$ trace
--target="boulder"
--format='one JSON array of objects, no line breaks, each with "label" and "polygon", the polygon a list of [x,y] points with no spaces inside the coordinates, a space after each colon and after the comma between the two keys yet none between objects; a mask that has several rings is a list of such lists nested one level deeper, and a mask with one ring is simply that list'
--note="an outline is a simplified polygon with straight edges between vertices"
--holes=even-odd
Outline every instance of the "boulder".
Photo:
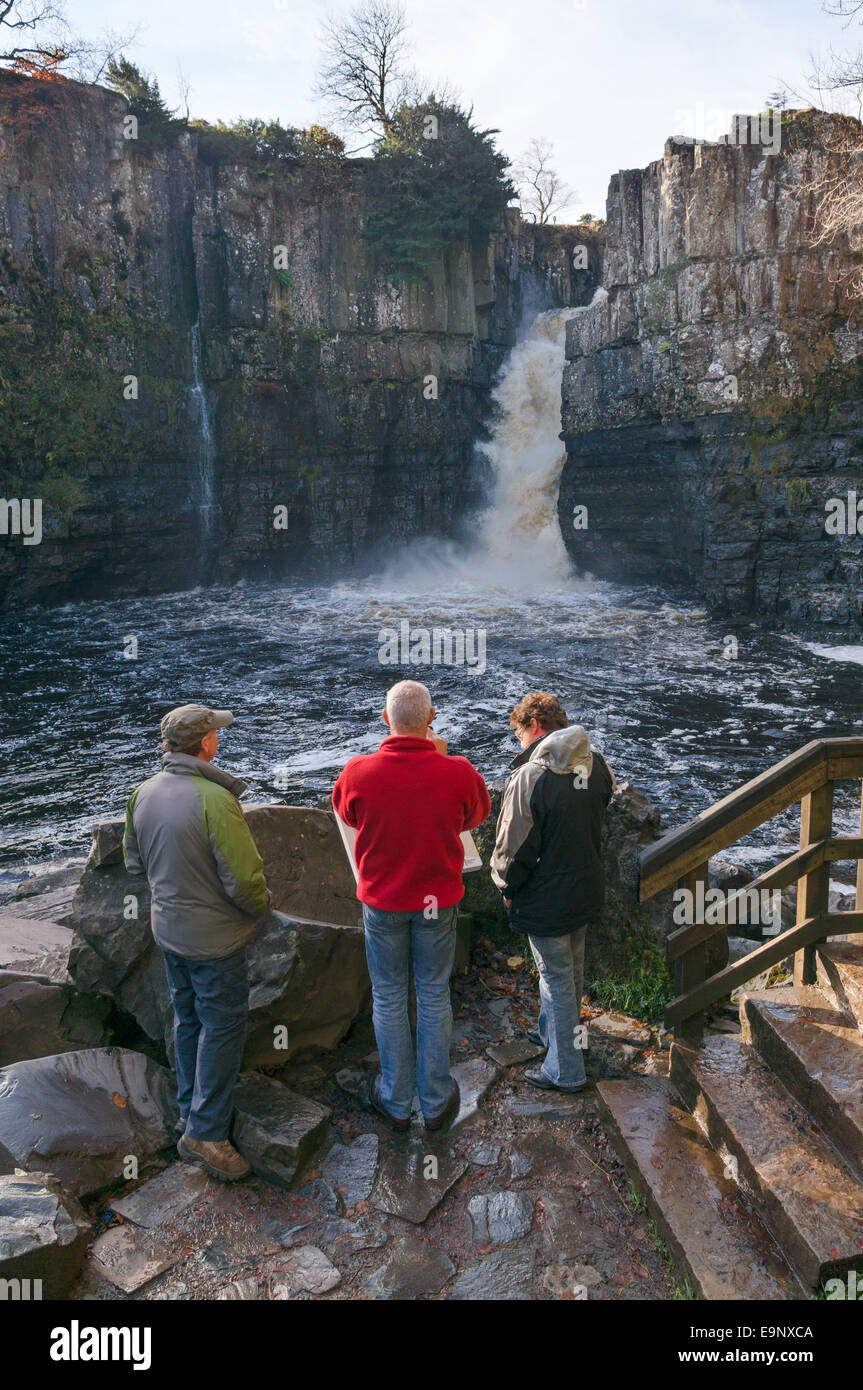
[{"label": "boulder", "polygon": [[161,1151],[176,1141],[174,1128],[178,1115],[170,1072],[142,1054],[125,1049],[110,1047],[66,1053],[15,1063],[0,1070],[0,1173],[12,1173],[16,1168],[53,1174],[76,1197],[98,1192],[121,1178],[128,1178],[130,1160],[135,1159],[139,1171]]},{"label": "boulder", "polygon": [[[30,1297],[54,1300],[64,1298],[76,1280],[83,1265],[91,1228],[78,1202],[62,1189],[54,1177],[41,1171],[24,1174],[16,1173],[0,1175],[0,1280],[31,1280],[27,1292]],[[24,1298],[24,1290],[19,1287],[18,1294]]]},{"label": "boulder", "polygon": [[282,1186],[296,1186],[304,1170],[321,1149],[327,1137],[331,1112],[328,1108],[295,1093],[273,1078],[253,1073],[240,1076],[234,1095],[233,1144],[250,1163],[258,1176]]},{"label": "boulder", "polygon": [[0,970],[0,1066],[68,1051],[101,1046],[109,1040],[108,1022],[112,1011],[111,1001],[103,997],[78,994],[71,986],[17,972]]},{"label": "boulder", "polygon": [[[332,815],[320,810],[270,805],[243,808],[263,860],[275,908],[263,919],[250,951],[250,1013],[244,1066],[282,1066],[294,1053],[310,1047],[334,1048],[370,1004],[370,985],[366,966],[360,904],[356,901],[354,881]],[[127,874],[110,834],[120,835],[121,822],[96,826],[93,847],[74,901],[75,932],[68,969],[79,990],[110,995],[150,1038],[163,1044],[170,1057],[172,1016],[162,957],[151,936],[150,895],[146,882]]]},{"label": "boulder", "polygon": [[71,928],[51,921],[35,920],[21,914],[17,906],[12,909],[0,909],[0,969],[28,975],[40,975],[59,983],[69,983],[68,962],[74,934]]}]

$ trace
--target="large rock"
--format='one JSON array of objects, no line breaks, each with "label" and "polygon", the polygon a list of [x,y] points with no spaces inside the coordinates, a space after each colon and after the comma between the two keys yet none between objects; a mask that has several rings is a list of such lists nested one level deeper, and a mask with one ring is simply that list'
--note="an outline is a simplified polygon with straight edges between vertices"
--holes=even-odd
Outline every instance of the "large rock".
[{"label": "large rock", "polygon": [[75,1196],[98,1192],[120,1178],[133,1176],[128,1167],[134,1158],[139,1171],[162,1150],[176,1141],[174,1128],[178,1115],[171,1076],[165,1069],[140,1053],[112,1047],[73,1052],[16,1063],[0,1070],[0,1173],[10,1173],[17,1169],[51,1173]]},{"label": "large rock", "polygon": [[[74,1283],[83,1265],[91,1228],[78,1202],[62,1189],[54,1176],[39,1172],[0,1175],[0,1280],[31,1280],[27,1293],[32,1298],[55,1300],[65,1297]],[[24,1289],[18,1288],[19,1295],[24,1297]]]},{"label": "large rock", "polygon": [[[360,906],[356,899],[354,882],[332,815],[320,810],[282,806],[250,806],[243,811],[263,859],[275,910],[267,915],[250,950],[250,1013],[244,1066],[281,1065],[299,1050],[310,1047],[335,1048],[356,1019],[369,1009],[370,997]],[[75,898],[75,933],[68,970],[80,990],[109,994],[150,1038],[164,1043],[170,1056],[172,1017],[162,955],[154,943],[150,926],[150,895],[146,882],[129,876],[116,854],[122,823],[96,826],[93,848]]]},{"label": "large rock", "polygon": [[300,1181],[303,1170],[322,1148],[327,1138],[331,1110],[290,1090],[274,1078],[252,1073],[240,1077],[234,1095],[233,1143],[259,1176],[278,1185],[292,1187]]},{"label": "large rock", "polygon": [[111,1001],[103,997],[80,995],[71,986],[0,969],[0,1066],[68,1051],[101,1046],[109,1040],[108,1022],[112,1011]]}]

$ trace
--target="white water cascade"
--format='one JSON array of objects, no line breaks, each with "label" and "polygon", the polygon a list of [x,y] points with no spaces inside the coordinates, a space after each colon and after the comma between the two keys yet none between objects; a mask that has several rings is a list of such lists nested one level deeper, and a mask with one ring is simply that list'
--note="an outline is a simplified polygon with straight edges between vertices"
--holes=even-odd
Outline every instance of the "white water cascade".
[{"label": "white water cascade", "polygon": [[198,441],[199,503],[202,532],[205,540],[209,537],[212,530],[214,507],[215,444],[209,406],[201,366],[200,319],[191,326],[190,339],[193,374],[193,383],[189,390],[195,404],[199,428]]},{"label": "white water cascade", "polygon": [[561,381],[565,358],[565,325],[577,310],[566,308],[540,313],[513,350],[493,394],[497,416],[490,441],[480,447],[492,466],[493,490],[488,509],[478,519],[478,536],[470,556],[489,583],[532,592],[559,587],[571,577],[571,565],[558,527],[557,508],[559,481],[565,455],[559,436],[561,416]]}]

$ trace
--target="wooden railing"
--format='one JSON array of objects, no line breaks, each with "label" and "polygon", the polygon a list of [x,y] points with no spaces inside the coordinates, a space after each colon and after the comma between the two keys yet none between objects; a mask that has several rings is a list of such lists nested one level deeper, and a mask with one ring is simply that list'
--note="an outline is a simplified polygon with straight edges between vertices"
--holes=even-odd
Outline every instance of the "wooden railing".
[{"label": "wooden railing", "polygon": [[[673,966],[676,994],[665,1010],[665,1023],[680,1038],[697,1044],[703,1036],[704,1012],[740,985],[794,953],[794,984],[814,984],[816,969],[815,945],[831,936],[863,932],[863,799],[861,803],[860,836],[836,839],[832,834],[834,786],[839,779],[863,779],[863,738],[823,739],[810,743],[642,851],[639,860],[639,899],[645,901],[672,884],[690,889],[695,898],[700,880],[707,891],[709,859],[799,800],[801,804],[800,849],[738,892],[777,890],[797,882],[797,925],[769,938],[740,961],[707,975],[707,942],[727,929],[727,923],[692,922],[667,937],[667,958]],[[857,860],[857,879],[855,911],[829,912],[830,864],[839,860]]]}]

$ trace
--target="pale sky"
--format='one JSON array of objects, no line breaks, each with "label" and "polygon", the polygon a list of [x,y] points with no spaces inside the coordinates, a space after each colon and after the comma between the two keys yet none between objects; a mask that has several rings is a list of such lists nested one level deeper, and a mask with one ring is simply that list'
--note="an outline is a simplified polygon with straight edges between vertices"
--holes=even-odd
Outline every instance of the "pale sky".
[{"label": "pale sky", "polygon": [[[405,0],[415,66],[430,84],[445,77],[483,128],[498,127],[500,147],[515,160],[534,136],[552,141],[557,169],[576,194],[562,221],[586,211],[604,215],[608,178],[619,169],[642,166],[661,156],[665,138],[674,133],[715,138],[728,128],[733,112],[756,112],[779,86],[806,92],[812,56],[854,50],[863,42],[863,27],[827,15],[820,0],[551,0]],[[98,0],[74,0],[68,9],[76,30],[90,36],[103,29],[140,30],[127,55],[157,78],[168,104],[179,102],[178,72],[189,82],[191,115],[207,118],[277,117],[286,125],[306,126],[326,114],[311,94],[320,57],[318,31],[322,19],[343,14],[352,6],[321,0],[129,0],[117,7]]]}]

